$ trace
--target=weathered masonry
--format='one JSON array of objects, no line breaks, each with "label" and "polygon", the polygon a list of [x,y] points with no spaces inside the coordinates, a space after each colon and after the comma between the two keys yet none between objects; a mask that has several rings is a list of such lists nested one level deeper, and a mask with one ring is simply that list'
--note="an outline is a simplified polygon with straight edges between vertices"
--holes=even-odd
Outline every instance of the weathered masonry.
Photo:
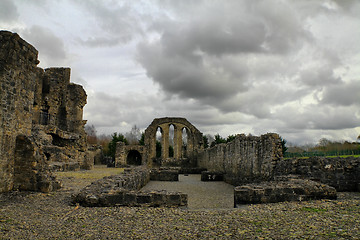
[{"label": "weathered masonry", "polygon": [[278,134],[269,133],[258,137],[256,136],[246,136],[243,134],[237,135],[234,140],[226,144],[220,144],[206,150],[199,155],[198,160],[198,166],[208,169],[211,172],[219,172],[224,174],[224,181],[236,186],[246,183],[265,181],[273,180],[274,174],[274,169],[277,163],[281,161],[282,157],[282,151],[281,140]]},{"label": "weathered masonry", "polygon": [[59,183],[50,174],[51,169],[64,170],[68,169],[91,168],[93,163],[87,152],[86,135],[84,129],[85,122],[82,118],[83,108],[86,103],[86,93],[81,86],[70,83],[70,68],[49,68],[44,70],[38,67],[38,53],[36,49],[16,34],[6,31],[0,31],[0,192],[16,189],[38,191],[50,191],[59,187]]},{"label": "weathered masonry", "polygon": [[[116,166],[131,165],[146,165],[150,167],[154,165],[163,166],[178,166],[197,167],[197,157],[200,152],[203,151],[203,144],[202,133],[194,126],[184,118],[168,117],[163,118],[155,118],[145,131],[145,145],[143,146],[132,145],[126,146],[121,143],[118,143],[116,153]],[[161,155],[157,156],[156,146],[157,136],[156,137],[158,130],[161,134]],[[169,134],[171,126],[173,129],[173,156],[171,156],[169,151],[170,141],[170,136]],[[186,137],[186,146],[183,142],[184,134]]]}]

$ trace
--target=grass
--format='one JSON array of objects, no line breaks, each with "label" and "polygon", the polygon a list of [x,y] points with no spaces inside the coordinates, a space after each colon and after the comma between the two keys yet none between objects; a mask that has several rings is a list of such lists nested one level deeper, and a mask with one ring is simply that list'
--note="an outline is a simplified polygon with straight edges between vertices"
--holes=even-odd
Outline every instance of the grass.
[{"label": "grass", "polygon": [[308,207],[304,207],[300,209],[303,211],[310,212],[325,212],[328,210],[326,209],[320,208]]},{"label": "grass", "polygon": [[91,170],[70,171],[66,172],[58,172],[54,173],[59,177],[62,178],[66,178],[87,179],[99,179],[108,176],[119,174],[123,172],[125,170],[122,168],[109,168],[104,165],[95,165],[93,169]]},{"label": "grass", "polygon": [[[352,157],[359,158],[360,156],[360,155],[334,155],[336,156],[332,155],[334,156],[319,156],[319,157],[334,158],[338,157],[343,158]],[[307,159],[311,157],[287,157],[283,159],[290,159],[294,158],[303,159]]]}]

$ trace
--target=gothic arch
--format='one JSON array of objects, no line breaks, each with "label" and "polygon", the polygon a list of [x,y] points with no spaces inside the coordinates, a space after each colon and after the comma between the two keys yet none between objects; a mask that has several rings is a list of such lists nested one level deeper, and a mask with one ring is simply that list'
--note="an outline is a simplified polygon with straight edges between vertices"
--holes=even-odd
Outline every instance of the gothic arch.
[{"label": "gothic arch", "polygon": [[158,128],[160,128],[162,132],[162,137],[161,142],[162,148],[161,159],[169,159],[169,130],[170,126],[174,126],[174,159],[179,159],[185,157],[182,153],[183,144],[182,143],[182,130],[185,128],[187,132],[187,140],[186,157],[191,159],[196,157],[198,152],[203,149],[203,144],[202,133],[194,126],[188,121],[184,118],[164,117],[166,118],[157,118],[153,120],[153,121],[145,131],[145,146],[148,152],[147,160],[150,164],[156,157],[156,133]]}]

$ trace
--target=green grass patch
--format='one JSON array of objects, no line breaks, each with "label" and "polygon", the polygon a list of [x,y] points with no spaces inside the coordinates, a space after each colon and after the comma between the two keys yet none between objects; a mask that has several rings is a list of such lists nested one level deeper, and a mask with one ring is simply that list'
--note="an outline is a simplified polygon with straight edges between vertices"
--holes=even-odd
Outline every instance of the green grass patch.
[{"label": "green grass patch", "polygon": [[300,211],[313,212],[325,212],[328,210],[326,209],[320,208],[308,207],[304,207],[300,209],[302,210]]},{"label": "green grass patch", "polygon": [[86,179],[99,179],[107,176],[116,175],[121,173],[125,170],[122,168],[107,168],[106,166],[102,165],[97,165],[91,170],[70,171],[66,172],[57,172],[55,173],[57,177],[62,178],[67,178]]}]

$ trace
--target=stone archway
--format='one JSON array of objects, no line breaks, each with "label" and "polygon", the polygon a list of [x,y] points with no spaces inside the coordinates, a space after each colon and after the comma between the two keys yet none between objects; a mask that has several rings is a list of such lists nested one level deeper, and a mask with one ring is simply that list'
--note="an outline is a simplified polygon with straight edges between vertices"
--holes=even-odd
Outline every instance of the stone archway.
[{"label": "stone archway", "polygon": [[[194,126],[184,118],[170,118],[157,118],[153,120],[153,121],[145,131],[145,146],[148,152],[147,158],[148,156],[147,162],[152,163],[156,158],[156,133],[158,128],[160,128],[162,133],[161,144],[161,160],[166,162],[169,158],[169,132],[170,126],[174,127],[173,145],[174,155],[172,159],[176,161],[182,159],[186,156],[187,160],[195,163],[197,154],[203,149],[203,144],[202,133]],[[182,132],[184,128],[186,129],[187,139],[186,154],[183,154],[183,149]]]},{"label": "stone archway", "polygon": [[126,161],[128,165],[141,165],[142,163],[142,157],[139,151],[135,150],[130,150],[127,155],[127,157]]}]

